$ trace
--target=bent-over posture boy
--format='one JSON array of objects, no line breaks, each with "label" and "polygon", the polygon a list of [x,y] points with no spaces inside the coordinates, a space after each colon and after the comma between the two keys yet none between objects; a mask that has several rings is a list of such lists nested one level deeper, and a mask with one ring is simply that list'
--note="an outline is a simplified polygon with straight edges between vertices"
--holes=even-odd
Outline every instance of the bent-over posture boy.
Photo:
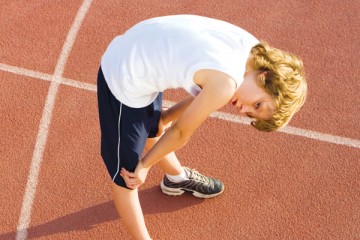
[{"label": "bent-over posture boy", "polygon": [[[253,119],[251,125],[262,131],[273,131],[286,125],[303,104],[305,100],[307,87],[303,71],[303,62],[294,55],[269,46],[264,42],[257,39],[245,30],[224,21],[193,15],[177,15],[154,18],[140,22],[112,41],[103,55],[98,76],[98,102],[101,132],[101,154],[112,181],[113,198],[118,212],[131,236],[135,239],[151,239],[146,227],[138,196],[138,187],[145,182],[149,169],[156,164],[166,173],[160,185],[163,192],[170,195],[180,195],[186,191],[191,192],[197,197],[206,198],[217,196],[223,192],[224,186],[222,182],[181,165],[174,152],[186,144],[194,132],[211,113],[230,103],[236,107],[241,115],[245,115]],[[162,111],[162,91],[181,88],[188,92],[189,96],[169,109]],[[148,153],[141,159],[144,148]]]}]

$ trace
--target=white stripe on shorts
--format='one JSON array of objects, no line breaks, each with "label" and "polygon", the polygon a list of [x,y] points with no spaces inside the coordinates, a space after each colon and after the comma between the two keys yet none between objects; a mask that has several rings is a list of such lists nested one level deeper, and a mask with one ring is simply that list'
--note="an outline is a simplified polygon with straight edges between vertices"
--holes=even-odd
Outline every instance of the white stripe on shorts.
[{"label": "white stripe on shorts", "polygon": [[120,160],[120,132],[121,134],[120,129],[120,122],[122,110],[122,103],[120,102],[119,118],[118,121],[118,143],[117,156],[118,160],[117,171],[113,177],[113,181],[115,181],[116,176],[119,174]]}]

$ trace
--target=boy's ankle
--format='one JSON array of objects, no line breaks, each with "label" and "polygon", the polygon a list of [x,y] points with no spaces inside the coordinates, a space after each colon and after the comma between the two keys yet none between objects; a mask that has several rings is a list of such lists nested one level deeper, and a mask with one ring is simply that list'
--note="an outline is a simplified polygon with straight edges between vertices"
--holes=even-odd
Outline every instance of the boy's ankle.
[{"label": "boy's ankle", "polygon": [[166,174],[166,176],[171,182],[178,183],[184,181],[189,180],[189,179],[184,169],[183,169],[182,173],[181,173],[177,175],[172,175]]}]

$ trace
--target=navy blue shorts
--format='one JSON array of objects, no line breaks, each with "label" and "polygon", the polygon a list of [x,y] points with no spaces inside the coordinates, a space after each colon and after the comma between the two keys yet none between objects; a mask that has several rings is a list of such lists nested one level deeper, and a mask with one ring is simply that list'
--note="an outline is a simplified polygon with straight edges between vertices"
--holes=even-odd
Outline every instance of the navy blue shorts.
[{"label": "navy blue shorts", "polygon": [[158,123],[160,118],[162,102],[162,94],[161,92],[152,104],[142,108],[132,108],[125,105],[118,101],[113,95],[107,85],[100,66],[98,74],[97,85],[97,89],[99,116],[101,133],[101,155],[112,180],[118,185],[127,188],[124,180],[119,174],[122,167],[131,172],[134,171],[143,152],[147,138],[151,138],[155,137],[158,130]]}]

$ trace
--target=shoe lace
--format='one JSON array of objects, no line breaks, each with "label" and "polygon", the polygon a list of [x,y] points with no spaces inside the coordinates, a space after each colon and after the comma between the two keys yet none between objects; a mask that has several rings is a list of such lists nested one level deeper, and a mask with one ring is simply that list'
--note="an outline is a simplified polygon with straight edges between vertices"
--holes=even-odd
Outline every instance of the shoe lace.
[{"label": "shoe lace", "polygon": [[191,174],[190,178],[195,179],[193,180],[199,181],[204,183],[208,183],[209,182],[209,178],[203,175],[194,169],[191,170]]}]

